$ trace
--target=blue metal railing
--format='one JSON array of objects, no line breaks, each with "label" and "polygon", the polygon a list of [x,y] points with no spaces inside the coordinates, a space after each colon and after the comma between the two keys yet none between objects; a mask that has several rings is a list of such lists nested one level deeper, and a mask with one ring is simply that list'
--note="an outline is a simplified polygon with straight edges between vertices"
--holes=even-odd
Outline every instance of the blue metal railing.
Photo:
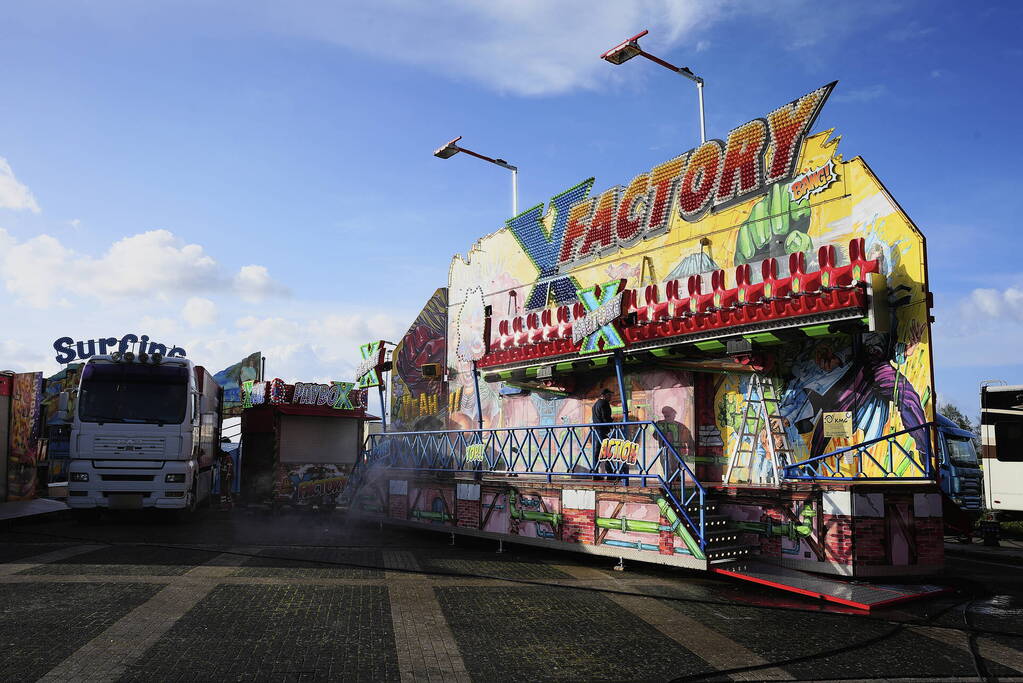
[{"label": "blue metal railing", "polygon": [[[937,423],[929,422],[917,426],[817,456],[785,466],[783,470],[785,479],[796,480],[847,481],[896,480],[932,480],[931,447]],[[901,443],[899,438],[908,434],[917,445],[916,449],[908,448]],[[886,444],[877,448],[878,444]]]},{"label": "blue metal railing", "polygon": [[[591,478],[598,476],[626,481],[638,479],[641,486],[659,485],[703,549],[705,545],[705,490],[667,437],[654,422],[634,422],[412,432],[393,432],[370,435],[366,444],[366,465],[377,465],[396,470],[431,472],[543,475],[549,483],[555,478]],[[617,460],[595,461],[604,439],[618,439],[626,443],[621,450],[631,462]],[[603,469],[610,464],[610,472],[597,472],[597,464]],[[695,507],[699,515],[689,515],[689,507]]]}]

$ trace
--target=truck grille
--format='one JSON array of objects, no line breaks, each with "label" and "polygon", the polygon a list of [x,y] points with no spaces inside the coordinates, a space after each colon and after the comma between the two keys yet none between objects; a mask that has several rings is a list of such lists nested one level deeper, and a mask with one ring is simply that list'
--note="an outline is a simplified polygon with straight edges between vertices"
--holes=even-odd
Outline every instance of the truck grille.
[{"label": "truck grille", "polygon": [[102,481],[122,481],[145,482],[150,482],[154,480],[154,475],[115,474],[101,474],[100,476]]},{"label": "truck grille", "polygon": [[166,445],[166,437],[130,437],[96,436],[93,443],[93,457],[97,458],[110,457],[148,457],[163,456]]}]

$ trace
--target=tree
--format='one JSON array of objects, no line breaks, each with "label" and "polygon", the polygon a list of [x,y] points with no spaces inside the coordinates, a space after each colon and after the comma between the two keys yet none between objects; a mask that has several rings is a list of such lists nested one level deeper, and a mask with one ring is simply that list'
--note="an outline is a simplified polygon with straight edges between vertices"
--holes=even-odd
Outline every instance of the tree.
[{"label": "tree", "polygon": [[979,431],[979,425],[974,425],[969,417],[954,404],[949,403],[939,404],[939,412],[962,429],[970,431],[975,433]]}]

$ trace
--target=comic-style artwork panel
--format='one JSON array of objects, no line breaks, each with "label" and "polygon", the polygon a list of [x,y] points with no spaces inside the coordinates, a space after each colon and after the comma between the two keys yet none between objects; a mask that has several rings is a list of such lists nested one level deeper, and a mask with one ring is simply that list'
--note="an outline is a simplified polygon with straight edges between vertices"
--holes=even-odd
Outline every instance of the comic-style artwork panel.
[{"label": "comic-style artwork panel", "polygon": [[594,544],[658,552],[660,533],[662,529],[660,508],[654,503],[641,503],[610,499],[599,499],[597,503],[597,529]]},{"label": "comic-style artwork panel", "polygon": [[14,376],[10,418],[8,476],[7,486],[8,500],[27,500],[35,497],[37,485],[37,465],[39,458],[40,407],[42,396],[42,373],[19,373]]},{"label": "comic-style artwork panel", "polygon": [[520,536],[557,540],[561,538],[560,530],[562,522],[560,490],[548,491],[522,490],[512,487],[507,495],[509,505],[510,533]]},{"label": "comic-style artwork panel", "polygon": [[509,499],[511,494],[507,491],[501,491],[482,489],[481,494],[481,530],[497,533],[509,533],[511,520]]},{"label": "comic-style artwork panel", "polygon": [[279,463],[277,471],[275,496],[276,502],[305,506],[336,506],[351,474],[351,466],[346,464],[299,464]]},{"label": "comic-style artwork panel", "polygon": [[447,359],[447,288],[439,288],[433,294],[392,353],[393,370],[391,374],[391,425],[395,431],[426,431],[446,428],[449,408],[445,378]]},{"label": "comic-style artwork panel", "polygon": [[457,516],[454,498],[454,489],[450,487],[430,486],[414,486],[409,484],[409,519],[437,525],[452,526],[456,524]]}]

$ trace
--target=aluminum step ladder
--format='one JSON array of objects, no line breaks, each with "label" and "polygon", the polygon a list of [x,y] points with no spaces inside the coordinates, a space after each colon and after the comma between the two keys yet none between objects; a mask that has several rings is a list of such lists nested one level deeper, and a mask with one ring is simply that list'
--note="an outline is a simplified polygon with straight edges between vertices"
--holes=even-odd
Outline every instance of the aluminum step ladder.
[{"label": "aluminum step ladder", "polygon": [[725,484],[744,484],[777,486],[781,483],[782,468],[792,462],[792,453],[784,427],[784,420],[780,413],[780,402],[774,379],[753,374],[748,382],[744,410],[737,441],[731,456],[725,478]]}]

